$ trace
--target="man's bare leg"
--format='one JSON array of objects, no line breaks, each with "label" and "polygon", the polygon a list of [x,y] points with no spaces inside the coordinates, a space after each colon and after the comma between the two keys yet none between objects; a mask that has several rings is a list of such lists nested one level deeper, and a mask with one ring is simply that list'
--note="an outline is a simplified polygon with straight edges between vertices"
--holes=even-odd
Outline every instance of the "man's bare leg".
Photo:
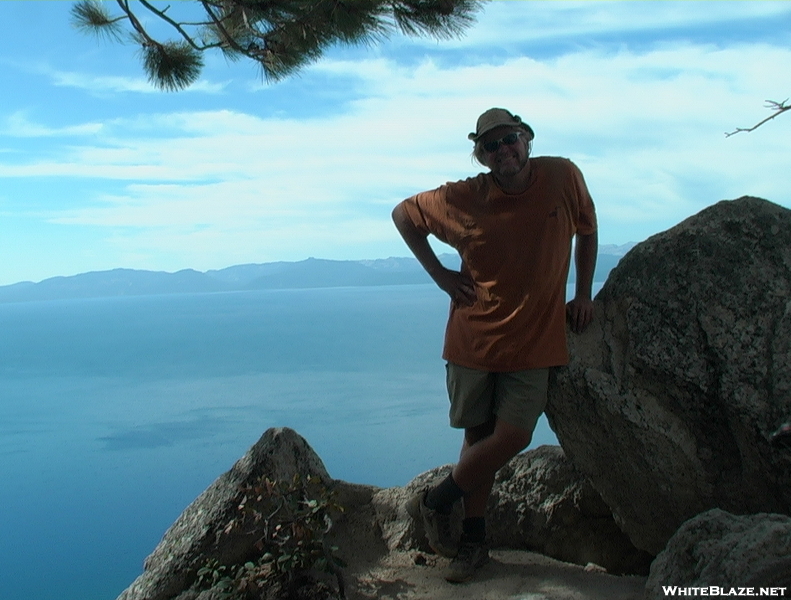
[{"label": "man's bare leg", "polygon": [[461,490],[468,490],[463,497],[465,516],[462,526],[462,532],[457,555],[451,562],[444,575],[445,579],[454,583],[466,581],[473,577],[475,572],[489,561],[490,555],[486,540],[485,512],[495,479],[496,472],[516,454],[529,444],[532,434],[495,418],[484,425],[466,430],[459,462],[454,469],[450,479],[456,482]]},{"label": "man's bare leg", "polygon": [[[465,518],[484,517],[489,496],[494,483],[495,478],[493,474],[489,481],[485,482],[470,493],[466,494],[463,501]],[[490,436],[494,431],[496,420],[494,419],[482,425],[472,428],[466,428],[460,456],[460,462],[466,453],[473,445]]]},{"label": "man's bare leg", "polygon": [[[532,438],[532,431],[522,429],[496,418],[492,434],[483,435],[476,441],[470,444],[467,438],[467,429],[461,456],[452,473],[453,479],[460,488],[465,491],[465,514],[467,510],[467,505],[471,503],[470,510],[475,513],[481,513],[473,516],[482,516],[481,502],[484,510],[497,471],[516,455],[529,445]],[[483,432],[479,431],[471,434],[472,439]]]}]

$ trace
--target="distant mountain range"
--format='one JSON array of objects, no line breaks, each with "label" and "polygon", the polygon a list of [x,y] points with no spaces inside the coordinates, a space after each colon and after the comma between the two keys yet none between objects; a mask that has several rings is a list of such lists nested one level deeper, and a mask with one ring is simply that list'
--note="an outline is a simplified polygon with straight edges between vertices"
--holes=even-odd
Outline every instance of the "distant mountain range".
[{"label": "distant mountain range", "polygon": [[[37,283],[25,282],[0,287],[0,302],[16,302],[82,298],[195,293],[273,289],[400,285],[430,283],[430,279],[415,258],[392,257],[387,259],[338,261],[312,258],[295,262],[279,262],[240,265],[203,272],[187,269],[173,273],[126,269],[92,272],[65,277],[53,277]],[[602,245],[599,250],[595,281],[603,282],[622,256],[636,244],[631,243],[620,246]],[[444,254],[440,258],[448,268],[458,268],[459,260],[458,255]],[[573,266],[569,281],[574,281]]]}]

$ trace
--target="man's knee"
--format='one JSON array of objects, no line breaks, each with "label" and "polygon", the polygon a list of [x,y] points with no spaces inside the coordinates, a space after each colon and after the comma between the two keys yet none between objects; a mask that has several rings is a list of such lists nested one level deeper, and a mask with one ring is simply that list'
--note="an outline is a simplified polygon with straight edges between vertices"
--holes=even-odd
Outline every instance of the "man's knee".
[{"label": "man's knee", "polygon": [[511,452],[514,455],[527,448],[532,440],[532,431],[514,426],[502,421],[498,421],[494,434],[498,436],[501,444],[508,447]]},{"label": "man's knee", "polygon": [[514,436],[514,440],[515,454],[520,452],[524,450],[528,447],[532,440],[532,432],[521,430]]},{"label": "man's knee", "polygon": [[475,427],[465,428],[465,440],[468,445],[472,445],[485,438],[489,437],[495,431],[496,419],[492,418],[491,420]]}]

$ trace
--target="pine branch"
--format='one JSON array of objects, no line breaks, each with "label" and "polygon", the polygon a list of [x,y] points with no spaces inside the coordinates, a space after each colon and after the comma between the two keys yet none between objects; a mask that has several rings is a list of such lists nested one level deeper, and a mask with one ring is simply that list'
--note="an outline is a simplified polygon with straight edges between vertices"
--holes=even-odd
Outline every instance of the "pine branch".
[{"label": "pine branch", "polygon": [[131,40],[140,46],[144,69],[153,85],[172,91],[186,88],[199,77],[203,64],[202,53],[215,47],[231,59],[248,58],[261,66],[265,80],[276,81],[291,75],[320,58],[333,44],[373,45],[387,39],[391,33],[398,31],[411,36],[430,36],[441,40],[459,36],[473,24],[475,14],[486,0],[197,0],[207,19],[203,21],[180,21],[168,13],[171,6],[159,9],[152,0],[138,0],[141,6],[174,31],[178,41],[159,41],[148,32],[127,0],[116,0],[123,14],[113,18],[105,8],[105,4],[96,0],[79,0],[72,9],[72,21],[78,29],[108,36],[121,42],[124,20],[128,21]]},{"label": "pine branch", "polygon": [[177,91],[188,87],[197,80],[200,75],[203,65],[202,54],[185,42],[169,42],[163,43],[155,42],[150,44],[144,44],[141,49],[143,60],[143,66],[150,82],[161,89],[168,91]]},{"label": "pine branch", "polygon": [[153,45],[158,44],[155,40],[149,36],[147,32],[130,8],[128,0],[116,0],[128,19],[134,30],[133,39],[135,39],[144,46],[148,44]]},{"label": "pine branch", "polygon": [[397,0],[392,2],[392,9],[395,20],[399,28],[404,34],[412,36],[431,36],[441,39],[448,39],[459,36],[474,23],[473,15],[478,9],[481,3],[473,0],[463,1],[441,0],[437,1],[423,0]]},{"label": "pine branch", "polygon": [[103,36],[121,42],[123,30],[120,23],[125,17],[112,18],[103,5],[97,1],[93,0],[83,0],[73,5],[70,12],[72,25],[79,30],[85,33],[94,34],[100,37]]},{"label": "pine branch", "polygon": [[158,17],[172,26],[184,39],[186,43],[196,50],[200,51],[205,49],[205,47],[199,46],[183,28],[180,23],[176,22],[167,15],[164,10],[160,11],[155,7],[145,0],[139,0],[140,3],[147,9]]}]

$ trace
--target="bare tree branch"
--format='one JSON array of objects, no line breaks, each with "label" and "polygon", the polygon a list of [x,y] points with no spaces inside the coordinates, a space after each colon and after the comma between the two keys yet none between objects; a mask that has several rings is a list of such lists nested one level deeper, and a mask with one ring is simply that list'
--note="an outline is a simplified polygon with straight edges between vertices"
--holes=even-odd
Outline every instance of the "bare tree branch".
[{"label": "bare tree branch", "polygon": [[788,104],[789,99],[779,102],[766,100],[765,108],[775,111],[771,115],[749,128],[738,128],[730,132],[725,132],[726,138],[740,132],[750,132],[755,130],[769,121],[775,118],[781,114],[791,109],[791,105]]},{"label": "bare tree branch", "polygon": [[117,0],[118,5],[119,5],[137,34],[147,43],[153,45],[158,43],[150,37],[129,6],[128,0]]},{"label": "bare tree branch", "polygon": [[186,42],[196,50],[200,51],[206,48],[198,45],[188,33],[183,29],[182,25],[169,17],[166,13],[166,9],[161,11],[145,0],[139,0],[140,4],[164,21],[168,23],[183,37]]}]

